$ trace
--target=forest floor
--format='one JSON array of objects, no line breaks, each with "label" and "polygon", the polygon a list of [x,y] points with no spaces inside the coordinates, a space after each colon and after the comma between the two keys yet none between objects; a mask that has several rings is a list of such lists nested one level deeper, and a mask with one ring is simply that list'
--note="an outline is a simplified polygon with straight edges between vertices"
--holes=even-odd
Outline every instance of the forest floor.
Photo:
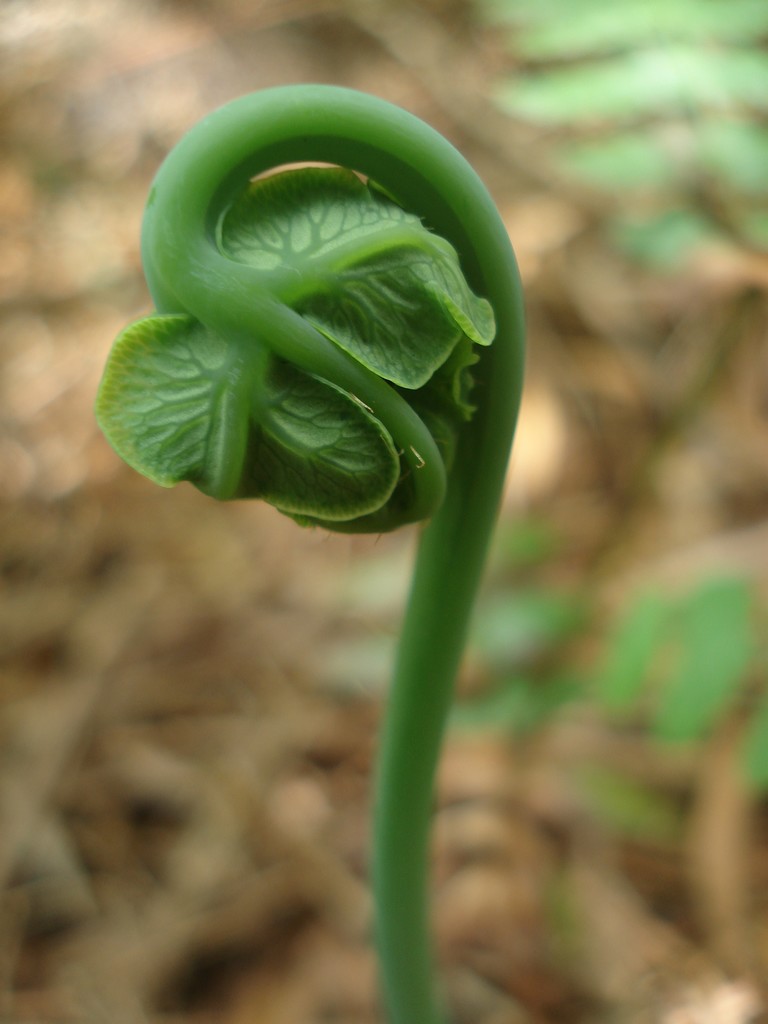
[{"label": "forest floor", "polygon": [[[738,574],[768,600],[768,360],[765,262],[732,248],[714,249],[673,275],[640,271],[619,259],[606,243],[595,208],[546,180],[527,135],[488,100],[505,58],[494,33],[471,23],[465,3],[292,0],[242,4],[232,0],[43,0],[35,5],[7,0],[0,11],[0,768],[0,1020],[9,1024],[370,1024],[380,1023],[368,884],[370,777],[386,695],[380,665],[390,656],[416,534],[351,539],[302,530],[259,503],[218,505],[187,487],[161,491],[123,467],[94,426],[93,398],[111,341],[125,324],[150,310],[139,259],[139,221],[152,174],[181,133],[211,108],[243,92],[294,81],[327,81],[372,92],[415,111],[454,141],[489,183],[517,249],[529,306],[531,356],[523,413],[493,566],[497,585],[555,594],[589,591],[590,625],[540,657],[589,674],[601,636],[594,620],[611,616],[631,589],[647,581],[666,591],[692,586],[704,573]],[[500,727],[450,730],[438,782],[434,854],[434,914],[440,968],[455,1024],[739,1024],[768,1020],[768,803],[745,783],[736,754],[745,721],[740,705],[701,743],[663,747],[636,721],[613,722],[584,698],[524,734]],[[618,774],[654,801],[626,827],[597,812],[582,779],[597,767],[608,780]],[[520,543],[521,525],[558,539],[550,553],[529,562],[502,549]],[[462,693],[481,692],[491,672],[479,651],[464,670]]]}]

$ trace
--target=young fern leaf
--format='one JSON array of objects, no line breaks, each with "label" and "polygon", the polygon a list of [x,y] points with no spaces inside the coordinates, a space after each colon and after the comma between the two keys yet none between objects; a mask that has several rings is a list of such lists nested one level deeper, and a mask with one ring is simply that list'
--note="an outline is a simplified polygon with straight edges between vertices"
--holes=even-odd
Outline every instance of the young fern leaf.
[{"label": "young fern leaf", "polygon": [[454,247],[425,228],[419,219],[362,182],[353,172],[339,168],[310,168],[278,174],[255,182],[226,212],[221,227],[221,250],[239,262],[272,271],[270,285],[279,299],[300,313],[324,335],[382,378],[409,389],[423,387],[464,335],[481,345],[490,344],[496,331],[490,303],[473,295],[463,276]]},{"label": "young fern leaf", "polygon": [[[421,536],[381,745],[375,805],[373,879],[383,995],[390,1024],[440,1024],[444,1015],[433,977],[426,894],[432,784],[455,677],[502,490],[523,383],[523,316],[518,274],[508,236],[488,193],[470,166],[446,140],[412,115],[370,96],[329,86],[292,86],[243,97],[208,116],[179,142],[159,171],[148,200],[142,235],[143,268],[158,312],[129,326],[114,343],[97,399],[97,416],[106,436],[127,463],[165,487],[186,479],[216,498],[262,497],[302,523],[350,532],[380,532],[406,523],[427,522]],[[263,174],[298,162],[335,165]]]}]

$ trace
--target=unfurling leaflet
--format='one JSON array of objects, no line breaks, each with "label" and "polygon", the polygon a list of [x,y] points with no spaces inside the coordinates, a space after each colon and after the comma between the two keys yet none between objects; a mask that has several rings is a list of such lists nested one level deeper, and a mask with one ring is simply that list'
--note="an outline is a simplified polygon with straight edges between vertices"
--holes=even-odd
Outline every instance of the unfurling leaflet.
[{"label": "unfurling leaflet", "polygon": [[[394,528],[412,517],[414,475],[420,472],[418,448],[399,448],[405,441],[364,396],[290,362],[271,346],[269,317],[255,330],[222,330],[187,313],[159,313],[132,324],[117,338],[104,375],[96,407],[100,425],[116,451],[135,469],[163,487],[185,480],[218,499],[262,498],[299,521],[338,530]],[[375,375],[414,410],[433,439],[446,470],[451,466],[458,429],[471,415],[471,368],[477,358],[475,347],[491,344],[496,328],[490,303],[474,294],[463,276],[455,248],[377,187],[346,168],[314,167],[277,172],[248,183],[224,210],[215,229],[214,242],[219,255],[251,273],[254,289],[302,317],[304,324],[360,366],[361,375]],[[215,279],[221,303],[227,303],[226,278]]]}]

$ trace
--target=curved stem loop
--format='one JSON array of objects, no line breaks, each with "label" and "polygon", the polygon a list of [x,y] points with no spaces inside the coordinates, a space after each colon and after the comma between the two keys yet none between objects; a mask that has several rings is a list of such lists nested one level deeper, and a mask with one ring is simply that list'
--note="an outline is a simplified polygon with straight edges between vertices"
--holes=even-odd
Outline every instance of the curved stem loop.
[{"label": "curved stem loop", "polygon": [[[200,122],[172,151],[156,178],[144,222],[143,251],[148,282],[160,312],[184,311],[221,330],[267,338],[275,353],[316,375],[340,385],[371,407],[403,448],[418,484],[418,519],[435,514],[421,538],[384,730],[377,777],[373,874],[385,1005],[392,1024],[437,1024],[444,1019],[432,980],[427,891],[428,842],[434,773],[467,628],[498,507],[519,405],[523,371],[523,304],[515,260],[506,230],[484,185],[466,161],[441,135],[407,112],[365,94],[329,86],[289,86],[250,95],[227,105]],[[428,431],[399,394],[328,341],[306,322],[262,292],[253,271],[227,259],[215,245],[219,221],[236,190],[257,173],[295,161],[323,161],[346,166],[371,177],[455,247],[470,286],[493,304],[498,334],[474,370],[476,413],[462,431],[446,494],[442,462]]]}]

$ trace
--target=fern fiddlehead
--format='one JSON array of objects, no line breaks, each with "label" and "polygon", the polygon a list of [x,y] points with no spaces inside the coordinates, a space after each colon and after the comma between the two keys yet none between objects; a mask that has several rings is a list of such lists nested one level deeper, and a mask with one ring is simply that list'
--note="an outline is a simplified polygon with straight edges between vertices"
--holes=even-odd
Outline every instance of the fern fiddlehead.
[{"label": "fern fiddlehead", "polygon": [[[347,532],[377,532],[424,521],[381,742],[375,805],[373,877],[384,1002],[392,1024],[436,1024],[444,1018],[433,980],[428,922],[427,863],[433,778],[456,672],[500,497],[519,404],[523,361],[522,303],[515,259],[504,227],[484,186],[460,154],[440,135],[409,113],[368,95],[329,86],[289,86],[246,96],[216,111],[193,128],[167,157],[153,184],[143,226],[142,257],[157,314],[129,327],[115,343],[97,399],[97,417],[112,446],[135,468],[164,486],[187,479],[217,498],[263,497],[301,522]],[[332,165],[257,179],[258,175],[298,161]]]}]

